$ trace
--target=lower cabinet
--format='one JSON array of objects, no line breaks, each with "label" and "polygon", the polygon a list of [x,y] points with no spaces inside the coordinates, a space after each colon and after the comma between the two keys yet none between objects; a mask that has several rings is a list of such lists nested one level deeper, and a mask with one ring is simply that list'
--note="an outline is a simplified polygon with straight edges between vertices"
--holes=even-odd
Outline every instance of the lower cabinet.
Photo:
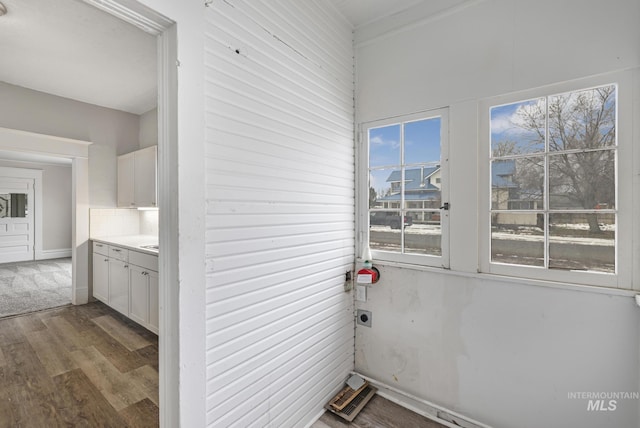
[{"label": "lower cabinet", "polygon": [[109,245],[94,243],[93,262],[93,296],[141,325],[157,334],[159,329],[158,287],[157,256],[151,255]]},{"label": "lower cabinet", "polygon": [[149,315],[149,308],[150,304],[149,299],[149,289],[148,272],[143,268],[136,266],[131,266],[129,270],[129,286],[130,308],[129,317],[142,325],[148,323]]},{"label": "lower cabinet", "polygon": [[109,257],[95,252],[93,254],[93,293],[94,297],[106,303],[108,302],[109,290]]},{"label": "lower cabinet", "polygon": [[159,330],[159,304],[158,273],[154,271],[149,271],[148,280],[149,278],[149,324],[148,328],[158,334]]},{"label": "lower cabinet", "polygon": [[129,266],[127,262],[119,260],[109,259],[109,300],[108,304],[114,309],[128,316],[129,314]]},{"label": "lower cabinet", "polygon": [[130,264],[129,273],[129,286],[130,310],[129,317],[140,324],[146,327],[157,334],[159,329],[158,304],[158,273],[148,269]]}]

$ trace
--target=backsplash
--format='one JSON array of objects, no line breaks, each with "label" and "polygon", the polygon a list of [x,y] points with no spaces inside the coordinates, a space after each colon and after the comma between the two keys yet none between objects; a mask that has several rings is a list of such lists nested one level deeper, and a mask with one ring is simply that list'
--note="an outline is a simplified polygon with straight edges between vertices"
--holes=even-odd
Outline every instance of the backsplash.
[{"label": "backsplash", "polygon": [[90,237],[122,236],[125,235],[158,235],[158,210],[144,211],[140,211],[136,209],[114,209],[92,208],[90,211]]},{"label": "backsplash", "polygon": [[159,236],[159,210],[144,210],[139,212],[140,230],[140,234],[145,235]]}]

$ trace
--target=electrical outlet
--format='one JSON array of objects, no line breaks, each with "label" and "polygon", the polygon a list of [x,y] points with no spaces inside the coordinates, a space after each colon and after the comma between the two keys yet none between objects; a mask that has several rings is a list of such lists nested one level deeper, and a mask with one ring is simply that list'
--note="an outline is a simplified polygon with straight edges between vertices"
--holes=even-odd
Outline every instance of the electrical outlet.
[{"label": "electrical outlet", "polygon": [[357,311],[357,324],[360,325],[367,327],[371,327],[372,325],[372,313],[373,312],[359,309]]},{"label": "electrical outlet", "polygon": [[359,285],[355,285],[355,300],[361,302],[366,302],[367,300],[367,291],[366,286]]}]

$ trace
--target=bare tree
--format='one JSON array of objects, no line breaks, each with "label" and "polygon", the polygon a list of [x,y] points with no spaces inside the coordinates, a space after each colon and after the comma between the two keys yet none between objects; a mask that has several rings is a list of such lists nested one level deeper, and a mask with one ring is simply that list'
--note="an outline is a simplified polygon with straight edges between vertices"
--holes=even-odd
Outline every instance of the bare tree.
[{"label": "bare tree", "polygon": [[369,208],[373,208],[376,206],[377,202],[377,193],[373,187],[370,187],[369,192]]},{"label": "bare tree", "polygon": [[[514,125],[537,136],[534,142],[544,141],[546,137],[545,119],[548,111],[549,173],[549,191],[551,208],[583,209],[612,208],[615,204],[615,153],[612,149],[615,145],[616,89],[614,85],[599,88],[549,97],[547,106],[543,101],[519,107]],[[596,214],[588,214],[587,218],[591,232],[601,232]],[[513,150],[522,151],[528,148],[515,145]]]}]

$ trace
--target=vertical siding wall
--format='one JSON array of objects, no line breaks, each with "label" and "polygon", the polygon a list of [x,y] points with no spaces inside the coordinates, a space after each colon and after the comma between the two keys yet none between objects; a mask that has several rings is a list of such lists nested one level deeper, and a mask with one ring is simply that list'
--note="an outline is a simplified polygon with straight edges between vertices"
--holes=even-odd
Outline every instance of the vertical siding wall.
[{"label": "vertical siding wall", "polygon": [[351,28],[321,2],[288,0],[263,2],[215,0],[206,11],[206,65],[207,273],[207,424],[216,427],[303,427],[313,420],[353,367],[353,303],[351,294],[343,292],[344,273],[352,268],[354,257],[353,61]]}]

